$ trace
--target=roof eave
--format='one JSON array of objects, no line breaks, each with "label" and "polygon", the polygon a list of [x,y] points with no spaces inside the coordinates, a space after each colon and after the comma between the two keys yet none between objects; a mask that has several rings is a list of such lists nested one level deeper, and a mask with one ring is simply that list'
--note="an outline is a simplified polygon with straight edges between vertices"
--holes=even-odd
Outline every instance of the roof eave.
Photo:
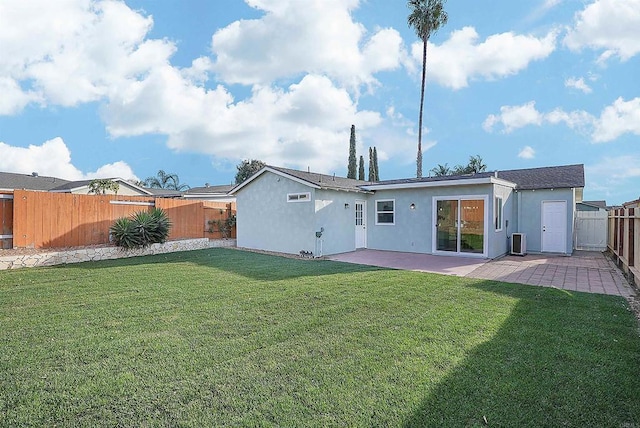
[{"label": "roof eave", "polygon": [[230,190],[227,194],[233,196],[237,192],[249,184],[262,175],[266,172],[270,172],[277,175],[291,180],[315,189],[320,189],[321,186],[299,178],[294,176],[270,167],[266,166],[246,180]]}]

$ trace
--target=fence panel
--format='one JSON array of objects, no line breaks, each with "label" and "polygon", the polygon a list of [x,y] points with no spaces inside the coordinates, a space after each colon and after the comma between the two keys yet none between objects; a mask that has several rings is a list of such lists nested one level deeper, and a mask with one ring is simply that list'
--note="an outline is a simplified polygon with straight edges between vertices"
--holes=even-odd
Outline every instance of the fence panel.
[{"label": "fence panel", "polygon": [[[211,214],[210,219],[225,219],[230,215],[235,214],[235,204],[203,201],[198,201],[118,195],[86,195],[15,190],[12,208],[4,208],[9,205],[3,201],[1,214],[4,221],[6,210],[11,213],[13,240],[6,248],[17,247],[49,248],[104,244],[109,242],[109,228],[116,219],[129,216],[136,212],[150,210],[154,205],[165,210],[173,225],[169,239],[210,238],[222,237],[207,233],[207,218],[205,218],[205,206],[208,213],[224,213],[216,217]],[[235,228],[230,232],[230,237],[235,237]]]},{"label": "fence panel", "polygon": [[607,225],[609,221],[607,211],[576,211],[576,243],[575,248],[579,250],[600,251],[606,250],[608,241],[607,236]]},{"label": "fence panel", "polygon": [[615,226],[609,230],[609,249],[613,255],[619,267],[635,282],[636,286],[640,287],[640,208],[623,208],[609,211],[609,224]]}]

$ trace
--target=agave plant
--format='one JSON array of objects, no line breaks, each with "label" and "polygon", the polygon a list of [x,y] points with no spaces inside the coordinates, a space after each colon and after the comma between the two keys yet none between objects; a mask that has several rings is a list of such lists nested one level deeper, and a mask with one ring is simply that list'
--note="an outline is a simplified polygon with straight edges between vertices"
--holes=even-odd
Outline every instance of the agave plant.
[{"label": "agave plant", "polygon": [[115,245],[125,248],[136,248],[142,245],[139,234],[137,232],[134,222],[129,218],[118,218],[110,228],[110,233],[114,241]]},{"label": "agave plant", "polygon": [[143,211],[134,213],[131,218],[123,218],[117,219],[111,227],[110,230],[116,245],[126,248],[146,247],[154,243],[162,243],[167,240],[171,226],[171,222],[163,209],[154,208],[151,212]]}]

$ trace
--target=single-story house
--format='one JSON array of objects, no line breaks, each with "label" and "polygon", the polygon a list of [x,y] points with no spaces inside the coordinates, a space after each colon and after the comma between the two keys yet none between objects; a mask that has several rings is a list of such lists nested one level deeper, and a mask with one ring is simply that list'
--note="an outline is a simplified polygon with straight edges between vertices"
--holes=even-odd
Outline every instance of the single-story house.
[{"label": "single-story house", "polygon": [[368,182],[271,166],[266,166],[231,191],[237,202],[237,245],[241,247],[294,254],[311,251],[316,255],[328,255],[352,251],[362,248],[431,254],[494,258],[507,253],[513,232],[525,234],[526,251],[571,254],[573,250],[574,219],[577,203],[581,201],[584,187],[584,165],[568,165],[538,168],[488,172],[473,174]]}]

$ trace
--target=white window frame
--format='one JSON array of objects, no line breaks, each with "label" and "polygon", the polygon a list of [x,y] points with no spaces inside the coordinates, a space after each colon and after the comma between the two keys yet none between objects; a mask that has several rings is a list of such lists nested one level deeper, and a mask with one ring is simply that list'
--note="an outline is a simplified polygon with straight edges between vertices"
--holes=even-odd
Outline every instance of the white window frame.
[{"label": "white window frame", "polygon": [[[395,224],[395,208],[396,204],[395,203],[395,199],[378,199],[380,200],[375,200],[375,225],[390,226],[396,225]],[[393,210],[391,211],[379,211],[378,206],[379,201],[380,202],[392,202],[393,204]],[[378,219],[378,215],[381,214],[389,214],[390,212],[393,216],[393,221],[391,222],[379,222]]]},{"label": "white window frame", "polygon": [[[503,197],[495,195],[494,198],[494,209],[493,224],[495,232],[499,232],[503,230],[503,225],[504,221],[503,217],[504,207]],[[499,225],[496,224],[499,219]],[[498,199],[500,202],[498,205]]]},{"label": "white window frame", "polygon": [[[290,203],[296,203],[309,202],[311,201],[310,192],[302,192],[300,193],[288,193],[287,196],[287,202]],[[304,196],[304,198],[300,199],[300,196]]]}]

